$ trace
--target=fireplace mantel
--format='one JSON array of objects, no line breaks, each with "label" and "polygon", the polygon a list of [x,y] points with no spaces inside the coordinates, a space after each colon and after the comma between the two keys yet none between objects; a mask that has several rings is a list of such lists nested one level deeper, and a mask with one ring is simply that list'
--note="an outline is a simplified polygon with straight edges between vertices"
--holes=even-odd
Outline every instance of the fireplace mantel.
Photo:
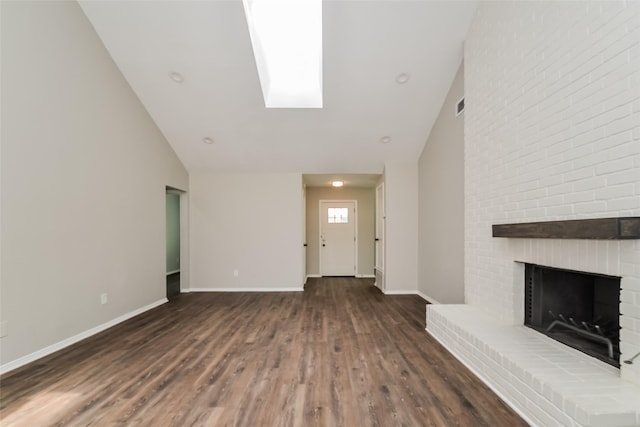
[{"label": "fireplace mantel", "polygon": [[507,224],[496,224],[492,225],[493,237],[522,238],[580,239],[618,240],[635,239],[640,239],[640,217],[616,217],[610,218],[570,220]]}]

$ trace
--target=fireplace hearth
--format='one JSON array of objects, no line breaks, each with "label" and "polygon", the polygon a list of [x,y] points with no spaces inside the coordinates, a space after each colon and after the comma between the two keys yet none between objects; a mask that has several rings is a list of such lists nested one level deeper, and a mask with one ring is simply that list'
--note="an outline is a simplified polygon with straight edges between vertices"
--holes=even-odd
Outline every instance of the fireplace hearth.
[{"label": "fireplace hearth", "polygon": [[556,340],[616,367],[620,367],[620,352],[619,347],[620,335],[619,312],[620,294],[620,277],[609,276],[565,270],[525,263],[525,325]]}]

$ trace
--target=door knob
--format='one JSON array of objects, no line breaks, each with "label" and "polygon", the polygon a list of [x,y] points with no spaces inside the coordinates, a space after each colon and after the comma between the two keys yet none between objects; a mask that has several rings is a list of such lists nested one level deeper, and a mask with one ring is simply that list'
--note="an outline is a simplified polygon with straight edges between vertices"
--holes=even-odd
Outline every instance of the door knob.
[{"label": "door knob", "polygon": [[327,245],[323,243],[322,246],[325,247]]}]

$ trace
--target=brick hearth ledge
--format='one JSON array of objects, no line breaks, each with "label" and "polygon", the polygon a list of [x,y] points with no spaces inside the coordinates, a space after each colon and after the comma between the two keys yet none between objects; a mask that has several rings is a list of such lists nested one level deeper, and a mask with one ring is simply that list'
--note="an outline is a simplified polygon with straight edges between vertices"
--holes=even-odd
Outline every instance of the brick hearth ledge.
[{"label": "brick hearth ledge", "polygon": [[488,316],[477,308],[469,305],[427,305],[426,318],[426,330],[530,423],[537,426],[591,426],[595,427],[630,426],[640,426],[640,387],[621,379],[619,370],[532,330],[524,326],[508,324]]}]

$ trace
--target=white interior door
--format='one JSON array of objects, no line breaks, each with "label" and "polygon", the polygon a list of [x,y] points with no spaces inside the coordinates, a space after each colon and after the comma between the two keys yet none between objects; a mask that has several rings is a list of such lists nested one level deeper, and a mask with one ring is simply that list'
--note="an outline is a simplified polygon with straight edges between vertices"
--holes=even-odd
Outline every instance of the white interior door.
[{"label": "white interior door", "polygon": [[355,276],[356,272],[356,219],[355,215],[356,207],[356,201],[320,201],[320,254],[321,276]]}]

